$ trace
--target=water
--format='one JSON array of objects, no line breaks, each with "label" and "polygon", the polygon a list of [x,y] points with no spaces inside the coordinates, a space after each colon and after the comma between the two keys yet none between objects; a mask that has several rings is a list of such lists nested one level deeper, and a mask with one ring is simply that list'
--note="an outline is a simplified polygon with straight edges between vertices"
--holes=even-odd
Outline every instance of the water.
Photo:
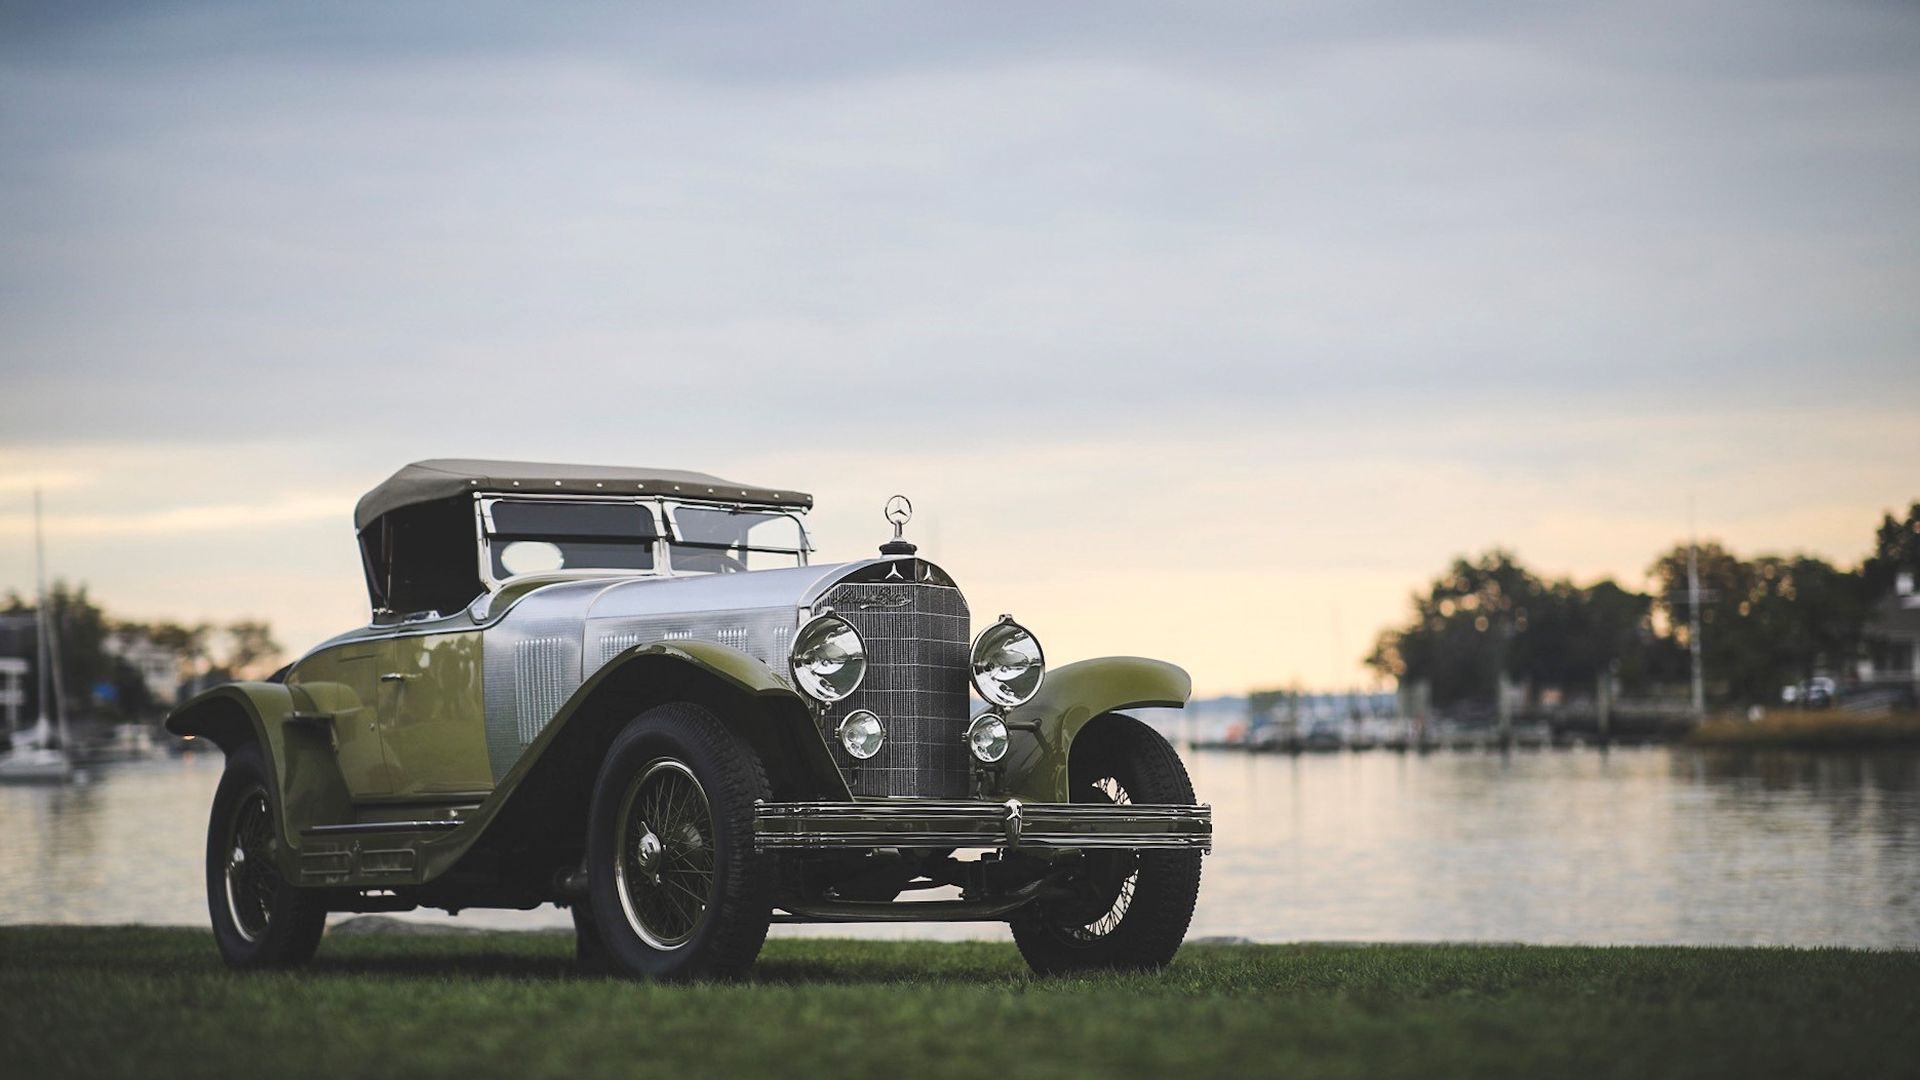
[{"label": "water", "polygon": [[[1404,756],[1381,752],[1281,757],[1205,751],[1187,754],[1198,790],[1216,808],[1216,853],[1208,859],[1193,935],[1269,939],[1920,946],[1920,756],[1725,755],[1658,747],[1634,750]],[[200,867],[205,813],[222,764],[218,753],[107,768],[91,784],[69,788],[0,788],[0,922],[206,924]],[[1005,938],[1004,927],[979,925],[776,928],[776,933]],[[534,912],[467,912],[458,923],[501,927],[569,925],[565,913],[549,908]]]}]

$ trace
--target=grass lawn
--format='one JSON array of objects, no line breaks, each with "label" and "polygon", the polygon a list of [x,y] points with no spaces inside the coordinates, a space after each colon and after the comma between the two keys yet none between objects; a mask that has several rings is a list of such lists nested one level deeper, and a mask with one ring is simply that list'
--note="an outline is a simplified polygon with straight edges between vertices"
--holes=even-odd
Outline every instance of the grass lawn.
[{"label": "grass lawn", "polygon": [[1010,945],[787,940],[770,943],[749,983],[672,988],[571,975],[569,938],[526,933],[446,937],[329,937],[312,968],[287,974],[233,975],[219,966],[208,933],[184,929],[3,927],[0,942],[0,1076],[41,1077],[402,1077],[961,1076],[983,1080],[1015,1076],[1188,1077],[1265,1075],[1370,1077],[1607,1076],[1867,1077],[1915,1075],[1920,1068],[1920,954],[1825,950],[1414,946],[1189,946],[1161,976],[1033,980]]}]

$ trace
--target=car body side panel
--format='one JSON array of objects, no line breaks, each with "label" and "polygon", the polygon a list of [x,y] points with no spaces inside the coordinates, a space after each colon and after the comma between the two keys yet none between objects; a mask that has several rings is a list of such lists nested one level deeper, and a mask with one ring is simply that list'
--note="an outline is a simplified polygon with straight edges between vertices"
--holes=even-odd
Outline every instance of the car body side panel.
[{"label": "car body side panel", "polygon": [[[1005,758],[1004,793],[1037,802],[1071,802],[1068,767],[1073,740],[1087,723],[1102,714],[1131,707],[1184,707],[1191,694],[1191,679],[1183,669],[1162,661],[1136,657],[1106,657],[1076,662],[1048,672],[1040,691],[1032,701],[1009,712],[1010,748]],[[1035,730],[1019,730],[1029,724]]]},{"label": "car body side panel", "polygon": [[378,689],[385,755],[391,769],[391,795],[407,799],[457,795],[486,795],[493,787],[484,722],[482,698],[483,648],[481,632],[471,632],[397,637],[381,643],[380,669],[384,678]]},{"label": "car body side panel", "polygon": [[381,728],[379,671],[382,643],[375,641],[349,641],[321,650],[302,659],[288,674],[286,685],[304,692],[317,712],[328,716],[337,753],[338,769],[350,794],[359,799],[387,796],[395,791],[394,771],[385,750]]}]

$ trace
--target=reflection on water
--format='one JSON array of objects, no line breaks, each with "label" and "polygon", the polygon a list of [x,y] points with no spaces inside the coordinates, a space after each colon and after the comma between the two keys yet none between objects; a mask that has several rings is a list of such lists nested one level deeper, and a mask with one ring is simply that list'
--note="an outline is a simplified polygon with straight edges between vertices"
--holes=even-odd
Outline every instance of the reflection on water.
[{"label": "reflection on water", "polygon": [[1215,801],[1219,838],[1203,892],[1204,932],[1245,934],[1262,939],[1477,940],[1551,942],[1920,946],[1920,913],[1911,902],[1920,871],[1920,757],[1847,758],[1796,755],[1730,756],[1659,748],[1623,751],[1405,757],[1379,753],[1283,758],[1196,754],[1196,783]]},{"label": "reflection on water", "polygon": [[[1646,748],[1628,751],[1402,756],[1379,752],[1290,758],[1207,751],[1187,755],[1197,788],[1216,807],[1217,850],[1207,863],[1194,935],[1241,935],[1263,940],[1485,940],[1547,942],[1920,946],[1920,756],[1747,755]],[[109,769],[88,785],[69,788],[0,788],[0,922],[153,923],[205,925],[200,866],[205,815],[222,763],[217,753]],[[1005,937],[1000,926],[776,927],[776,933]],[[565,926],[566,915],[551,908],[535,912],[468,912],[457,921],[466,926]]]}]

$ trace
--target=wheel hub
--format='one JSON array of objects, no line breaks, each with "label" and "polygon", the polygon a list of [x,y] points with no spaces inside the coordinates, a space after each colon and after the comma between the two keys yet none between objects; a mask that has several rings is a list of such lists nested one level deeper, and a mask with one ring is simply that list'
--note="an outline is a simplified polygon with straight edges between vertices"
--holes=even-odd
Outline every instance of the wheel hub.
[{"label": "wheel hub", "polygon": [[661,883],[660,867],[663,860],[664,846],[657,834],[648,827],[637,842],[635,859],[637,867],[655,886]]},{"label": "wheel hub", "polygon": [[709,839],[713,816],[704,791],[686,763],[663,757],[649,764],[629,783],[618,812],[614,850],[619,854],[614,869],[617,894],[631,929],[649,947],[662,950],[679,948],[691,939],[703,921],[715,887],[715,852]]}]

